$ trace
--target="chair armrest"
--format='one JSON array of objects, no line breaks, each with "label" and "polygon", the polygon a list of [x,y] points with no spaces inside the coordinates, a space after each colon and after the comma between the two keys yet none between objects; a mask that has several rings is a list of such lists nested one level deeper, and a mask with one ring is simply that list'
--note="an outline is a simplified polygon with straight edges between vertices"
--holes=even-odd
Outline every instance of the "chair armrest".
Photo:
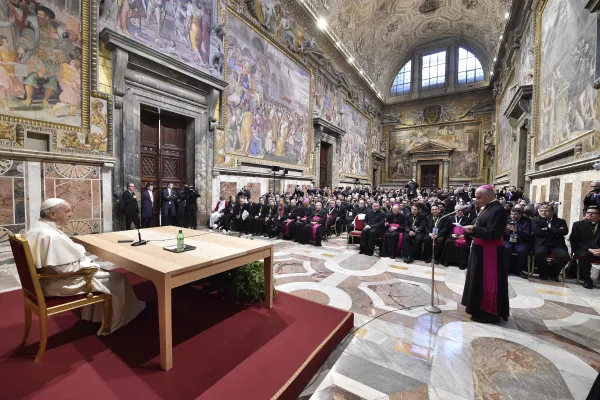
[{"label": "chair armrest", "polygon": [[94,297],[93,296],[92,284],[91,280],[94,273],[98,271],[98,268],[94,267],[86,267],[74,272],[59,273],[47,274],[38,274],[38,279],[61,279],[67,277],[80,276],[84,276],[86,283],[85,288],[85,292],[88,298]]}]

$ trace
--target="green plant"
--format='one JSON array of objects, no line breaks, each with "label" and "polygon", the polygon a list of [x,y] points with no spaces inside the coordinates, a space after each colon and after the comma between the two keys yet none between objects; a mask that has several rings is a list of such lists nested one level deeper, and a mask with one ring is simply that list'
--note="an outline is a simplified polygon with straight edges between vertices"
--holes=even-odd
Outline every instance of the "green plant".
[{"label": "green plant", "polygon": [[[256,261],[230,271],[232,279],[230,288],[232,297],[237,300],[250,303],[259,302],[264,300],[264,262],[260,261]],[[273,285],[275,283],[273,279]]]}]

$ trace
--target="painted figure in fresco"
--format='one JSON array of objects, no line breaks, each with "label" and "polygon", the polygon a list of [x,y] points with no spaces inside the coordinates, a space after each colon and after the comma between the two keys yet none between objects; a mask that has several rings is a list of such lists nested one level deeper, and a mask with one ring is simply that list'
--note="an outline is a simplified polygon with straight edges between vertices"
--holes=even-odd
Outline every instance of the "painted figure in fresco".
[{"label": "painted figure in fresco", "polygon": [[0,74],[0,108],[6,111],[9,111],[8,104],[8,99],[11,97],[19,97],[24,95],[25,91],[23,85],[17,76],[15,76],[15,67],[9,64],[2,64],[5,63],[17,62],[17,53],[13,51],[10,47],[8,39],[4,36],[0,35],[0,71],[4,72]]},{"label": "painted figure in fresco", "polygon": [[103,5],[102,12],[100,18],[103,21],[105,21],[118,18],[120,1],[118,0],[104,0]]},{"label": "painted figure in fresco", "polygon": [[161,15],[163,7],[163,0],[147,0],[146,17],[144,26],[148,27],[155,24],[155,30],[160,31],[161,21]]},{"label": "painted figure in fresco", "polygon": [[160,34],[164,38],[168,39],[172,44],[173,48],[175,45],[175,40],[177,39],[176,28],[176,20],[177,6],[174,0],[167,0],[164,6],[164,16],[162,24],[162,28]]},{"label": "painted figure in fresco", "polygon": [[20,5],[15,9],[11,2],[4,0],[0,0],[0,35],[5,36],[8,43],[8,47],[11,51],[15,49],[21,29],[17,21],[24,20],[21,16],[25,13],[20,7]]},{"label": "painted figure in fresco", "polygon": [[30,72],[24,82],[27,96],[23,103],[28,106],[33,102],[33,89],[40,86],[39,80],[44,79],[43,87],[45,91],[43,99],[43,106],[49,107],[48,99],[59,89],[57,77],[60,71],[61,65],[70,63],[68,50],[73,50],[73,45],[69,39],[69,34],[61,25],[54,21],[55,15],[52,10],[44,6],[37,6],[37,15],[29,16],[26,22],[27,27],[23,31],[18,43],[17,53],[21,63],[27,64]]},{"label": "painted figure in fresco", "polygon": [[196,56],[198,61],[205,63],[208,63],[209,59],[209,44],[206,39],[210,37],[210,32],[211,28],[210,17],[206,12],[201,1],[198,0],[194,1],[190,0],[188,3],[187,23],[189,27],[189,38],[192,50]]},{"label": "painted figure in fresco", "polygon": [[81,59],[74,59],[68,64],[62,64],[57,78],[62,91],[59,96],[59,102],[52,108],[51,112],[56,115],[60,110],[66,107],[69,107],[69,115],[76,115],[77,111],[81,104]]}]

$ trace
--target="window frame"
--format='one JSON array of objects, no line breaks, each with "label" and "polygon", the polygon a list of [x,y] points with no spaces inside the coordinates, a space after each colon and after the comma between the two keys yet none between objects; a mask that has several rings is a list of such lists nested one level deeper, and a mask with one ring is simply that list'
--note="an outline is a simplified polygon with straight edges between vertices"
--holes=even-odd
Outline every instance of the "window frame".
[{"label": "window frame", "polygon": [[[429,92],[441,89],[444,89],[448,87],[449,77],[449,47],[441,48],[431,51],[425,52],[419,55],[419,71],[418,78],[419,88],[421,92]],[[423,86],[423,76],[424,66],[423,59],[428,56],[430,56],[441,53],[445,53],[444,68],[444,81],[442,85],[437,84],[437,83],[433,85]],[[436,66],[440,66],[439,62]],[[431,77],[428,78],[430,82]],[[436,77],[439,78],[439,75]]]},{"label": "window frame", "polygon": [[[411,58],[406,61],[402,67],[395,76],[389,91],[389,97],[397,97],[410,95],[412,92],[414,87],[413,64],[413,59]],[[395,83],[398,78],[400,74],[404,74],[404,78],[408,73],[409,77],[408,84],[408,91],[397,92],[393,94],[394,87],[406,87],[405,78],[400,84],[396,85]],[[410,64],[410,71],[407,72],[403,70]]]},{"label": "window frame", "polygon": [[[481,82],[485,82],[487,78],[485,71],[484,65],[480,59],[475,52],[463,45],[459,44],[455,45],[456,61],[456,87],[462,87],[466,85],[470,85],[477,84]],[[468,69],[464,71],[465,75],[465,82],[461,83],[459,80],[459,74],[461,73],[459,69],[460,55],[460,51],[461,49],[465,51],[472,56],[481,67],[482,74],[482,78],[481,80],[474,80],[471,82],[468,81],[468,72],[474,71],[475,75],[475,79],[477,78],[477,72],[478,68],[472,69],[470,70]]]}]

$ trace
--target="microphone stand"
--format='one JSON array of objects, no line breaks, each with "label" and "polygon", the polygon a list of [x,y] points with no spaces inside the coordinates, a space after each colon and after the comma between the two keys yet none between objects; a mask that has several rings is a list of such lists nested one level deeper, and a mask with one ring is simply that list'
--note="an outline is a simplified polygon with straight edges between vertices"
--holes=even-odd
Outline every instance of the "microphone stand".
[{"label": "microphone stand", "polygon": [[137,246],[146,245],[147,243],[147,241],[141,239],[141,234],[139,228],[138,229],[138,241],[130,244],[132,245],[130,246]]},{"label": "microphone stand", "polygon": [[[437,306],[434,303],[435,279],[435,244],[436,240],[434,239],[432,242],[432,250],[431,267],[432,271],[431,286],[431,305],[423,308],[430,313],[434,313],[436,314],[441,313],[441,309]],[[449,216],[456,214],[456,210],[454,212],[444,215],[438,220],[438,224],[443,219]]]}]

